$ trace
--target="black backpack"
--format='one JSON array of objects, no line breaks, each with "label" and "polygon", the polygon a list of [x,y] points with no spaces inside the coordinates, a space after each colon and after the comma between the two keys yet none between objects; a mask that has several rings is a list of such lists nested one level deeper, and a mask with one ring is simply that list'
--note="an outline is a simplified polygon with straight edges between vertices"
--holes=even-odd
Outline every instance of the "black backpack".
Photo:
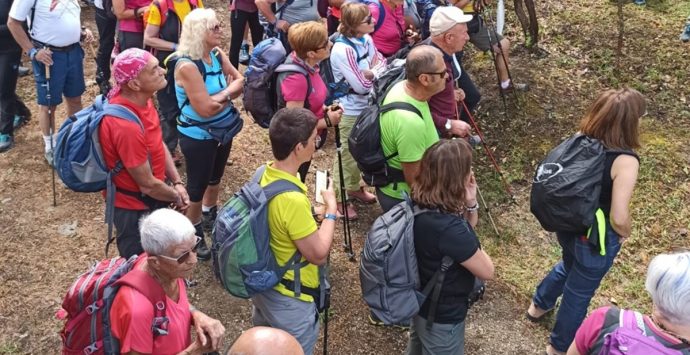
[{"label": "black backpack", "polygon": [[369,186],[382,187],[392,183],[405,181],[402,170],[391,167],[387,161],[398,155],[398,151],[386,157],[381,144],[381,137],[380,118],[382,114],[394,110],[404,110],[413,112],[422,119],[422,114],[415,106],[404,102],[392,102],[382,106],[382,104],[390,89],[397,83],[406,78],[404,65],[402,61],[388,66],[385,72],[376,82],[370,100],[370,105],[361,112],[354,125],[348,140],[348,146],[351,154],[357,163],[358,167],[362,173],[362,178]]},{"label": "black backpack", "polygon": [[532,184],[530,199],[530,210],[545,230],[552,232],[566,232],[581,233],[586,231],[595,222],[595,214],[598,208],[602,182],[607,154],[626,154],[631,155],[639,159],[633,151],[607,150],[599,140],[578,133],[569,138],[550,151],[546,158],[538,165]]}]

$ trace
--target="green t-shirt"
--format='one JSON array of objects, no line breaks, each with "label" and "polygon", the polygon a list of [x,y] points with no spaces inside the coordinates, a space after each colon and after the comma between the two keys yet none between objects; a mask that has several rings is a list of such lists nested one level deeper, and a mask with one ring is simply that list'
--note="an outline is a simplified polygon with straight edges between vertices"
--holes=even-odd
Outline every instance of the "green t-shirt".
[{"label": "green t-shirt", "polygon": [[[423,114],[421,119],[416,113],[404,110],[398,110],[390,111],[382,115],[380,120],[382,147],[386,157],[398,151],[398,155],[387,161],[390,166],[402,170],[401,162],[409,163],[421,160],[426,149],[438,141],[439,137],[433,122],[430,110],[427,102],[419,101],[413,98],[405,92],[405,81],[401,81],[393,86],[383,102],[384,105],[393,102],[404,102],[412,104]],[[390,184],[380,189],[385,195],[399,199],[403,199],[402,192],[409,192],[410,188],[405,182]]]}]

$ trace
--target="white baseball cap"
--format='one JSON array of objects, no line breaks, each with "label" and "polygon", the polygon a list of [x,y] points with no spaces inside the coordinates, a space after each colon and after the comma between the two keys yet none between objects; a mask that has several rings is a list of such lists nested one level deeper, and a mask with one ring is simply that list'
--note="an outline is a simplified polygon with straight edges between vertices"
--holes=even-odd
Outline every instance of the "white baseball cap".
[{"label": "white baseball cap", "polygon": [[472,15],[465,15],[462,10],[454,6],[443,6],[437,8],[432,14],[429,27],[431,36],[439,35],[447,31],[457,24],[466,23],[472,20]]}]

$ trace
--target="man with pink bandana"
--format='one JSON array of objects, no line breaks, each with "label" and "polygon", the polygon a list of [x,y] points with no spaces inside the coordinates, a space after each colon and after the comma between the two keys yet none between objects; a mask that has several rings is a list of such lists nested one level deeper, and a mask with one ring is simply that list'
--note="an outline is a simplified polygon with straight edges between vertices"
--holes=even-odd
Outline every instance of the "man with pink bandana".
[{"label": "man with pink bandana", "polygon": [[164,71],[158,64],[158,60],[148,52],[137,48],[132,48],[122,52],[116,57],[112,69],[115,86],[109,93],[109,103],[122,105],[136,114],[143,125],[143,130],[137,123],[114,117],[106,116],[101,123],[99,134],[104,159],[109,170],[113,168],[120,161],[125,168],[113,178],[117,190],[115,200],[114,223],[116,230],[117,245],[120,255],[127,258],[132,255],[142,253],[138,223],[143,215],[153,210],[165,207],[173,203],[181,210],[185,210],[189,203],[189,198],[170,154],[163,144],[159,117],[151,99],[156,92],[166,86]]}]

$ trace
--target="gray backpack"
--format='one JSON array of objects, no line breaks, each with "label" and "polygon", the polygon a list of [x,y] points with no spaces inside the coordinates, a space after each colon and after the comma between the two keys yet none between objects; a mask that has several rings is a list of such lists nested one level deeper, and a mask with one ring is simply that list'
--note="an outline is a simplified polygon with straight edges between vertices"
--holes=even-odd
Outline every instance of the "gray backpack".
[{"label": "gray backpack", "polygon": [[424,289],[420,291],[420,281],[415,251],[413,226],[415,215],[434,211],[421,209],[413,205],[409,197],[405,196],[405,201],[395,206],[390,210],[376,219],[368,233],[360,260],[360,281],[363,297],[373,314],[386,325],[408,323],[419,311],[420,307],[429,295],[432,295],[427,321],[429,326],[433,325],[434,316],[445,274],[454,261],[449,257],[444,255],[440,268],[433,276]]}]

